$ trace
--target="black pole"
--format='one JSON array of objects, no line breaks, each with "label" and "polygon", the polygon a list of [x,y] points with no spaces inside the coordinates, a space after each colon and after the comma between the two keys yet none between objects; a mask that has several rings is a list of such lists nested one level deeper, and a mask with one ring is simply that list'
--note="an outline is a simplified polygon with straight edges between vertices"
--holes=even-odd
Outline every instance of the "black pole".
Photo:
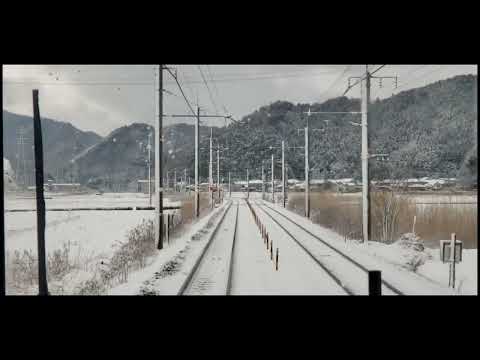
[{"label": "black pole", "polygon": [[[2,176],[0,182],[1,193],[0,208],[1,215],[0,224],[0,296],[6,296],[6,275],[5,252],[5,238],[4,205],[4,164],[3,159],[4,155],[3,148],[3,111],[2,111],[0,129],[0,153],[2,158],[1,163]],[[2,95],[2,108],[3,110],[3,93]],[[2,80],[3,78],[3,66],[2,68]]]},{"label": "black pole", "polygon": [[48,295],[47,273],[46,264],[45,233],[45,203],[44,196],[43,149],[42,132],[39,105],[38,90],[33,90],[33,109],[34,115],[33,119],[34,133],[35,157],[35,162],[36,194],[37,218],[38,257],[39,295],[44,296]]},{"label": "black pole", "polygon": [[369,296],[378,296],[382,295],[381,292],[381,271],[369,271],[368,275],[369,277]]},{"label": "black pole", "polygon": [[159,134],[158,138],[159,140],[159,144],[157,144],[159,151],[159,161],[158,159],[159,169],[158,173],[159,175],[159,187],[158,191],[159,197],[158,201],[159,211],[159,237],[158,248],[159,250],[163,249],[163,232],[162,230],[164,226],[163,209],[163,144],[163,65],[160,64],[159,69],[159,130],[158,128]]}]

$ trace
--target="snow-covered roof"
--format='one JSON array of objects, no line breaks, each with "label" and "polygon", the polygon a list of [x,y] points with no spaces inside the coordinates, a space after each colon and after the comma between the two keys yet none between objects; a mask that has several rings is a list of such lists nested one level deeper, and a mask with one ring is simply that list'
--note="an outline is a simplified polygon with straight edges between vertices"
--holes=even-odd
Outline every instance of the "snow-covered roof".
[{"label": "snow-covered roof", "polygon": [[4,173],[13,173],[13,169],[12,168],[9,160],[5,158],[3,158],[4,168]]}]

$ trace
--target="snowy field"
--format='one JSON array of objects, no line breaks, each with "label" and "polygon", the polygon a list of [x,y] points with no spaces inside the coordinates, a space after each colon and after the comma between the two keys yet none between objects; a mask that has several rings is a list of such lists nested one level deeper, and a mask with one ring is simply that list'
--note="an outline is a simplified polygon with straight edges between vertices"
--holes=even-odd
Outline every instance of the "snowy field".
[{"label": "snowy field", "polygon": [[[117,247],[117,243],[126,241],[127,233],[143,221],[154,218],[154,211],[144,210],[134,211],[47,211],[45,237],[47,254],[68,245],[74,260],[83,263],[98,263],[111,257]],[[132,193],[106,193],[102,195],[46,195],[46,210],[56,208],[103,207],[149,206],[148,195]],[[12,256],[16,250],[22,252],[32,250],[33,254],[37,255],[36,212],[5,213],[5,227],[7,256]],[[36,209],[35,199],[19,198],[13,198],[6,196],[6,209]],[[72,284],[89,277],[89,273],[78,275],[78,279],[71,279]],[[181,204],[178,202],[171,202],[164,198],[164,206]]]},{"label": "snowy field", "polygon": [[[68,241],[75,246],[81,246],[85,252],[93,252],[107,256],[111,255],[113,243],[123,240],[127,231],[133,228],[143,220],[153,219],[153,211],[143,210],[139,211],[46,211],[46,243],[47,253],[60,247]],[[132,193],[107,193],[102,195],[81,195],[59,196],[46,199],[46,210],[57,208],[97,207],[149,206],[148,195]],[[6,250],[36,249],[36,212],[5,213],[6,238]],[[36,209],[35,199],[16,199],[6,198],[6,210],[13,209]],[[178,205],[178,202],[172,203],[165,199],[165,205]]]}]

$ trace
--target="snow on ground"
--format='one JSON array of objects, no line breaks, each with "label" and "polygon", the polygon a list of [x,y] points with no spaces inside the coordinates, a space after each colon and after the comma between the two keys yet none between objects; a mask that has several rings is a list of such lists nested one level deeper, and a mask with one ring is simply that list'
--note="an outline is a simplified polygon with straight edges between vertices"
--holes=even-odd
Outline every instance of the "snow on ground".
[{"label": "snow on ground", "polygon": [[[154,211],[145,210],[137,211],[64,211],[46,212],[46,228],[45,237],[47,254],[61,248],[67,243],[70,247],[70,251],[74,261],[82,264],[97,263],[111,257],[115,250],[117,242],[124,242],[129,231],[142,222],[154,218]],[[100,196],[91,194],[81,195],[56,196],[50,199],[46,199],[46,208],[105,207],[130,206],[148,206],[148,195],[132,193],[108,193]],[[37,230],[36,212],[5,213],[6,243],[7,256],[13,256],[14,251],[32,250],[33,254],[37,253]],[[84,271],[74,271],[65,278],[61,285],[66,293],[72,293],[74,287],[82,281],[90,279],[92,268],[87,266]],[[6,198],[6,209],[35,209],[35,199]],[[179,205],[178,201],[173,203],[165,198],[165,205]]]},{"label": "snow on ground", "polygon": [[273,247],[275,260],[276,248],[279,247],[279,270],[275,271],[275,265],[257,227],[246,203],[242,201],[239,211],[238,235],[234,258],[234,266],[232,284],[232,295],[342,295],[346,294],[319,266],[306,256],[304,252],[288,238],[269,223],[268,219],[257,209],[257,213],[270,231],[270,237],[274,240]]},{"label": "snow on ground", "polygon": [[[391,248],[390,256],[394,256],[397,261],[393,262],[388,257],[382,256],[375,252],[383,244],[372,243],[365,247],[365,245],[352,241],[345,243],[342,237],[333,231],[313,223],[309,220],[301,216],[284,209],[277,205],[274,205],[275,209],[309,230],[336,248],[343,252],[368,268],[374,270],[381,270],[383,278],[406,294],[411,295],[439,295],[443,294],[450,295],[457,293],[450,289],[443,283],[436,280],[434,275],[426,276],[424,270],[419,270],[418,274],[406,269],[404,261],[401,253],[395,253],[394,248]],[[470,280],[464,280],[461,294],[468,293],[477,292],[476,287],[468,289],[466,285],[476,283],[476,259],[475,262],[475,269],[471,263],[470,275],[466,274]],[[264,202],[271,207],[272,204]],[[298,230],[300,234],[302,230]]]},{"label": "snow on ground", "polygon": [[191,280],[184,293],[186,295],[224,295],[227,293],[230,264],[234,233],[236,225],[236,218],[238,206],[238,201],[233,201],[233,203],[217,231]]},{"label": "snow on ground", "polygon": [[[76,246],[80,246],[86,251],[100,253],[107,256],[113,252],[112,246],[117,241],[123,241],[127,232],[140,223],[144,219],[153,219],[153,211],[143,211],[64,211],[46,212],[46,243],[47,253],[63,246],[63,244],[69,241]],[[148,198],[139,194],[105,194],[101,196],[91,195],[74,195],[57,197],[45,200],[47,209],[54,208],[95,207],[102,206],[106,207],[127,206],[148,206]],[[9,251],[25,249],[33,249],[36,253],[36,212],[22,212],[20,213],[5,213],[6,237],[6,247]],[[7,199],[6,204],[6,209],[35,209],[35,202],[31,199]],[[166,199],[165,204],[171,204]]]},{"label": "snow on ground", "polygon": [[203,249],[207,243],[208,234],[213,230],[214,226],[225,209],[227,202],[224,202],[224,204],[202,218],[197,222],[188,227],[184,233],[171,243],[173,245],[167,246],[154,257],[150,265],[141,270],[135,272],[130,275],[127,282],[113,288],[108,291],[108,295],[176,295]]},{"label": "snow on ground", "polygon": [[[456,265],[456,286],[455,293],[466,295],[478,295],[477,282],[478,274],[477,261],[478,249],[463,249],[462,262]],[[424,254],[425,260],[424,264],[419,266],[416,273],[438,284],[443,287],[448,287],[449,268],[449,264],[440,262],[440,249],[435,249],[425,248]],[[368,253],[374,256],[379,257],[399,267],[409,269],[408,261],[418,255],[418,252],[403,248],[396,243],[390,244],[385,244],[373,242],[369,245]],[[362,245],[355,245],[361,249]]]}]

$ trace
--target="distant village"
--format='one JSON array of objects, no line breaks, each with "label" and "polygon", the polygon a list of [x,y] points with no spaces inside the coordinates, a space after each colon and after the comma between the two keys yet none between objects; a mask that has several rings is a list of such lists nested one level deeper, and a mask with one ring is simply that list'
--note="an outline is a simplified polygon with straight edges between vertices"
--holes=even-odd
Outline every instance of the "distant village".
[{"label": "distant village", "polygon": [[[453,191],[466,190],[460,186],[456,178],[444,178],[434,179],[426,177],[418,179],[412,179],[372,181],[371,184],[375,189],[382,190],[388,190],[412,192]],[[311,191],[330,191],[342,193],[350,193],[361,192],[361,182],[351,178],[346,178],[342,179],[314,179],[310,180]],[[98,190],[100,189],[91,189],[76,182],[68,183],[69,182],[58,183],[50,179],[43,185],[46,192],[69,193],[73,193]],[[31,186],[23,188],[16,184],[14,172],[8,159],[4,159],[4,180],[7,191],[34,191],[35,187]],[[149,187],[148,180],[141,179],[123,189],[116,191],[123,191],[145,193],[154,192],[154,179]],[[164,181],[165,190],[174,192],[189,191],[193,191],[193,185],[180,180],[175,183],[172,178],[168,181]],[[304,191],[304,181],[295,179],[288,179],[288,191]],[[242,191],[247,191],[247,180],[240,181],[232,181],[231,186],[233,192]],[[251,179],[248,183],[249,191],[262,191],[262,181],[259,179]],[[276,191],[280,192],[282,188],[281,179],[275,179],[275,185]],[[208,191],[209,183],[200,183],[200,191]],[[270,189],[271,183],[271,179],[265,179],[265,188]],[[467,189],[470,190],[476,190],[476,183],[473,188]]]}]

